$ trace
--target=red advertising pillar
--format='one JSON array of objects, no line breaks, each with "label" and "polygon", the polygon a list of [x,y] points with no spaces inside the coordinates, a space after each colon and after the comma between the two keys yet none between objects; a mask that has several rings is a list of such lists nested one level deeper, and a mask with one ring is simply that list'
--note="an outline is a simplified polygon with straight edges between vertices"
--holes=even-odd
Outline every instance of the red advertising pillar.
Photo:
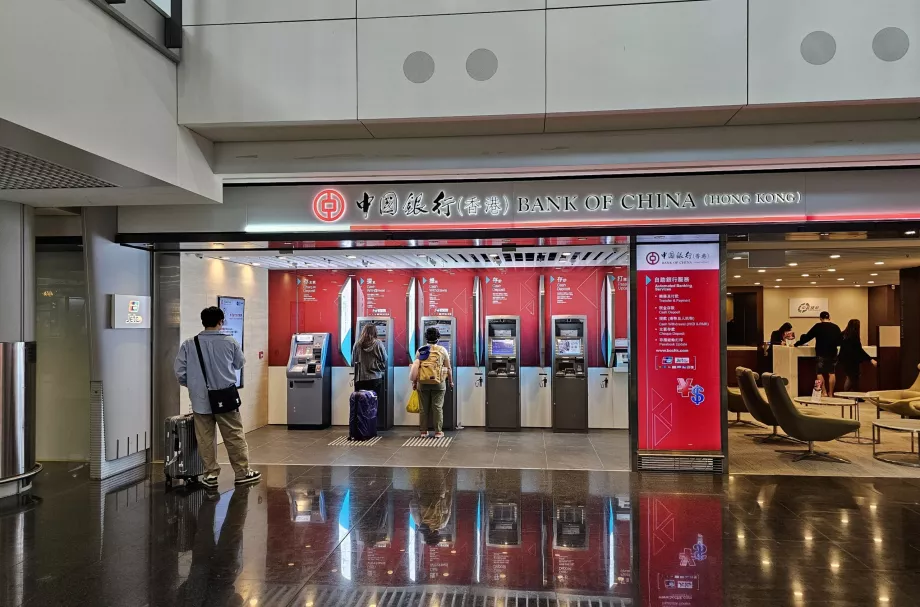
[{"label": "red advertising pillar", "polygon": [[706,471],[725,472],[726,424],[724,366],[724,315],[722,261],[724,246],[719,242],[702,242],[692,237],[651,239],[646,245],[641,238],[633,248],[633,308],[632,345],[633,365],[631,398],[632,406],[634,461],[637,470]]}]

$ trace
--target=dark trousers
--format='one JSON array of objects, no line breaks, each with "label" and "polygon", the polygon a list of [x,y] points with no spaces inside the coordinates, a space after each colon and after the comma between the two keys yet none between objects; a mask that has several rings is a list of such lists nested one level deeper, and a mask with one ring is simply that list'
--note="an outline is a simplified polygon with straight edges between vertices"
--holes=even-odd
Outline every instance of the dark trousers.
[{"label": "dark trousers", "polygon": [[376,394],[379,408],[384,402],[383,387],[384,381],[381,377],[381,379],[367,380],[355,381],[355,391],[371,391]]}]

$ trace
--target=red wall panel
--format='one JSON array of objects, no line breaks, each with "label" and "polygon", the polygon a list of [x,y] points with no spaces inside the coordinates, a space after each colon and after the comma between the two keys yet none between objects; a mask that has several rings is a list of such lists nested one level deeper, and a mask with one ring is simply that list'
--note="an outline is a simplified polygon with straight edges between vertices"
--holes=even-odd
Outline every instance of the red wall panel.
[{"label": "red wall panel", "polygon": [[[522,366],[539,365],[539,276],[545,276],[547,290],[546,325],[549,334],[549,319],[554,314],[588,315],[589,319],[589,366],[602,365],[600,338],[603,317],[602,292],[605,275],[610,274],[617,276],[615,336],[624,339],[628,332],[628,269],[624,267],[610,268],[577,268],[458,270],[370,270],[358,271],[326,270],[270,271],[269,276],[269,365],[286,366],[291,334],[295,332],[332,332],[334,366],[344,366],[345,362],[338,350],[338,297],[342,286],[350,273],[355,281],[354,316],[393,316],[395,329],[394,359],[395,365],[408,365],[406,309],[406,294],[411,277],[418,279],[419,297],[419,315],[444,315],[457,317],[458,341],[457,366],[473,366],[473,331],[474,315],[472,297],[474,278],[480,277],[483,293],[483,315],[520,315],[522,320]],[[547,334],[547,355],[551,343]]]}]

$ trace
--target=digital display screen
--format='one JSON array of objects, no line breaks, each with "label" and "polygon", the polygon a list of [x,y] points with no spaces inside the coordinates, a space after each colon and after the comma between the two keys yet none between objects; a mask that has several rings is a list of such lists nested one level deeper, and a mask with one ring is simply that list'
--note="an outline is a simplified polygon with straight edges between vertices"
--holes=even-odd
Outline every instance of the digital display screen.
[{"label": "digital display screen", "polygon": [[493,339],[490,341],[491,355],[496,356],[515,356],[515,343],[514,339]]},{"label": "digital display screen", "polygon": [[448,324],[441,324],[437,325],[432,325],[438,329],[441,336],[447,336],[451,335],[451,326]]},{"label": "digital display screen", "polygon": [[295,351],[295,358],[305,358],[309,356],[310,350],[310,346],[307,344],[298,344]]},{"label": "digital display screen", "polygon": [[385,338],[386,336],[386,325],[376,325],[376,330],[378,338]]},{"label": "digital display screen", "polygon": [[572,338],[579,337],[577,329],[561,329],[559,332],[561,337],[568,338]]},{"label": "digital display screen", "polygon": [[512,330],[508,329],[493,329],[493,337],[513,337]]},{"label": "digital display screen", "polygon": [[582,356],[582,341],[578,339],[556,339],[556,351],[558,355],[565,356]]},{"label": "digital display screen", "polygon": [[314,342],[314,335],[298,335],[296,340],[298,343],[313,344]]}]

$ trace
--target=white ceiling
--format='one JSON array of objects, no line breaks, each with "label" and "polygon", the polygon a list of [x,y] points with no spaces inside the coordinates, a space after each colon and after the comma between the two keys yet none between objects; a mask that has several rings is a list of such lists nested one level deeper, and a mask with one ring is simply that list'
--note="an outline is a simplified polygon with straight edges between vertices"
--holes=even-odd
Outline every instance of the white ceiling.
[{"label": "white ceiling", "polygon": [[[899,284],[899,269],[920,266],[920,241],[917,237],[895,241],[871,241],[858,238],[811,241],[801,235],[788,235],[783,242],[732,243],[729,248],[727,278],[729,288],[745,286],[784,287],[836,287],[871,286]],[[749,268],[749,253],[751,249],[784,251],[785,265],[779,268]]]},{"label": "white ceiling", "polygon": [[516,251],[506,252],[499,247],[458,248],[444,249],[345,249],[314,251],[297,250],[294,254],[281,255],[276,251],[222,251],[218,249],[189,253],[243,264],[256,265],[270,269],[431,269],[463,269],[504,267],[509,268],[606,266],[619,266],[628,264],[628,248],[624,246],[595,245],[590,246],[538,247],[518,247]]}]

